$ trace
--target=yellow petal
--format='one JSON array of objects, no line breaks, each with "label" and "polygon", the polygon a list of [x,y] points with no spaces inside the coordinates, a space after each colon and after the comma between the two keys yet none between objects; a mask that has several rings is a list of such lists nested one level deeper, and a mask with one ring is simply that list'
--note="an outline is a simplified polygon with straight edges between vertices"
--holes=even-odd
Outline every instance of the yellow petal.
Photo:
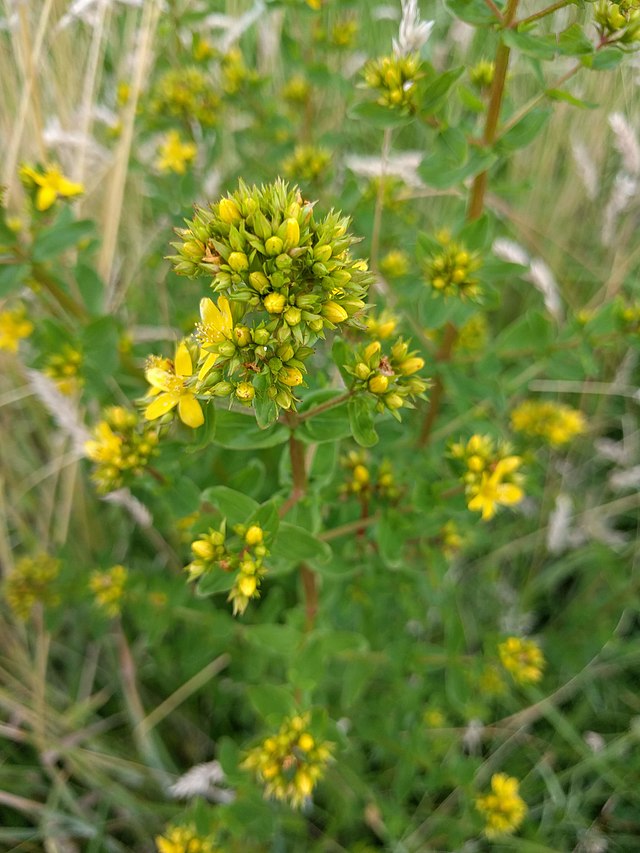
[{"label": "yellow petal", "polygon": [[523,490],[519,487],[513,484],[501,484],[498,488],[498,495],[500,503],[507,505],[513,505],[519,503],[523,497]]},{"label": "yellow petal", "polygon": [[[161,368],[153,367],[145,371],[145,377],[148,383],[157,391],[164,391],[168,390],[168,380],[171,378],[167,372]],[[154,393],[153,391],[149,393]]]},{"label": "yellow petal", "polygon": [[40,211],[44,211],[50,208],[56,200],[57,195],[56,190],[49,186],[45,185],[38,190],[36,197],[36,208]]},{"label": "yellow petal", "polygon": [[218,299],[218,308],[222,317],[223,327],[226,331],[230,332],[233,327],[233,321],[230,304],[228,298],[222,294]]},{"label": "yellow petal", "polygon": [[175,357],[175,371],[177,376],[191,376],[193,372],[193,367],[190,353],[184,341],[183,341],[177,346]]},{"label": "yellow petal", "polygon": [[84,186],[79,183],[75,183],[62,176],[58,180],[58,190],[59,194],[68,197],[74,196],[84,192]]},{"label": "yellow petal", "polygon": [[219,356],[219,353],[209,353],[207,357],[198,374],[198,380],[201,381],[209,372],[215,364]]},{"label": "yellow petal", "polygon": [[204,416],[200,404],[193,394],[185,394],[180,397],[178,406],[178,410],[180,418],[184,424],[194,429],[200,427],[204,422]]},{"label": "yellow petal", "polygon": [[169,393],[163,393],[148,405],[145,411],[145,418],[148,420],[153,420],[167,413],[177,404],[179,399],[177,395]]}]

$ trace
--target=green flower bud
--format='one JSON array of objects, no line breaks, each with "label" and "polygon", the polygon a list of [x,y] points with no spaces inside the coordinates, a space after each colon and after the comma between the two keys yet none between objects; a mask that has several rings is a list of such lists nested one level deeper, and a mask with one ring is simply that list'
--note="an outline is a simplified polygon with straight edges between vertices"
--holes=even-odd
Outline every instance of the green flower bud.
[{"label": "green flower bud", "polygon": [[320,278],[326,277],[328,275],[328,271],[325,265],[318,262],[313,264],[312,269],[314,275]]},{"label": "green flower bud", "polygon": [[294,355],[294,350],[291,344],[286,343],[279,346],[276,351],[276,354],[282,362],[288,362]]},{"label": "green flower bud", "polygon": [[370,376],[371,370],[369,366],[363,362],[359,362],[355,368],[355,373],[357,378],[364,381]]},{"label": "green flower bud", "polygon": [[321,262],[326,262],[331,258],[332,254],[332,249],[330,245],[325,244],[325,245],[316,246],[314,250],[313,255],[314,259]]},{"label": "green flower bud", "polygon": [[287,323],[291,326],[297,326],[301,319],[301,309],[291,306],[284,312],[284,318]]},{"label": "green flower bud", "polygon": [[277,392],[276,399],[277,405],[286,410],[287,410],[291,407],[293,400],[291,394],[283,389],[281,389]]},{"label": "green flower bud", "polygon": [[318,303],[318,297],[312,294],[301,294],[296,297],[296,303],[299,308],[304,309],[315,309]]},{"label": "green flower bud", "polygon": [[235,390],[236,397],[243,402],[249,402],[255,398],[255,390],[252,384],[246,381],[238,384]]},{"label": "green flower bud", "polygon": [[408,345],[404,342],[402,340],[398,340],[391,348],[391,354],[393,359],[398,362],[402,362],[406,357],[408,353]]},{"label": "green flower bud", "polygon": [[219,202],[218,213],[223,221],[229,224],[236,222],[241,218],[241,213],[235,201],[230,198],[224,198]]},{"label": "green flower bud", "polygon": [[322,318],[317,318],[309,320],[307,324],[312,331],[317,333],[322,331],[324,324]]},{"label": "green flower bud", "polygon": [[249,328],[245,326],[240,325],[233,327],[233,336],[236,343],[238,347],[244,347],[248,345],[251,341],[251,332]]},{"label": "green flower bud", "polygon": [[403,399],[399,394],[395,393],[391,393],[384,397],[384,402],[387,407],[391,410],[397,410],[403,406]]},{"label": "green flower bud", "polygon": [[286,367],[279,373],[279,378],[282,383],[288,386],[293,387],[297,386],[303,383],[303,376],[300,370],[294,367]]},{"label": "green flower bud", "polygon": [[267,329],[263,328],[257,328],[252,331],[253,342],[259,345],[264,346],[268,344],[271,336]]},{"label": "green flower bud", "polygon": [[277,268],[282,271],[286,271],[290,270],[292,265],[292,261],[291,257],[287,254],[281,254],[276,257],[275,263]]},{"label": "green flower bud", "polygon": [[249,281],[252,287],[261,294],[265,292],[269,288],[270,284],[269,280],[265,274],[259,271],[250,272]]},{"label": "green flower bud", "polygon": [[212,391],[213,395],[217,397],[226,397],[230,395],[234,389],[232,384],[227,381],[222,381],[213,386]]},{"label": "green flower bud", "polygon": [[337,324],[347,319],[348,315],[344,308],[334,301],[330,300],[323,305],[321,313],[327,319],[331,322]]},{"label": "green flower bud", "polygon": [[348,283],[351,279],[351,273],[345,270],[336,270],[331,274],[331,278],[339,285],[344,285]]},{"label": "green flower bud", "polygon": [[268,366],[272,373],[278,374],[282,368],[282,362],[280,358],[276,357],[269,358]]},{"label": "green flower bud", "polygon": [[383,394],[387,391],[389,383],[389,379],[387,376],[380,374],[376,374],[368,380],[368,387],[371,392],[378,395]]},{"label": "green flower bud", "polygon": [[231,252],[226,263],[235,271],[240,272],[247,270],[249,266],[249,262],[247,256],[242,252]]},{"label": "green flower bud", "polygon": [[217,347],[218,352],[224,357],[229,358],[234,357],[236,350],[235,344],[230,341],[222,341]]},{"label": "green flower bud", "polygon": [[282,253],[283,245],[282,239],[276,236],[272,236],[265,242],[265,247],[267,254],[274,257]]},{"label": "green flower bud", "polygon": [[264,298],[263,303],[264,307],[267,312],[273,314],[279,314],[283,312],[287,303],[286,297],[280,293],[270,293]]}]

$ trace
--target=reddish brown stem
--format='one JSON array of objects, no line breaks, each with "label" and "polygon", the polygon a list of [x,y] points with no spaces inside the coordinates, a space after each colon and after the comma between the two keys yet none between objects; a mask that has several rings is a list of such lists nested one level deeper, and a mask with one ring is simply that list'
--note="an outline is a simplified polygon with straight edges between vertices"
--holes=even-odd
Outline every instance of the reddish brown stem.
[{"label": "reddish brown stem", "polygon": [[[439,374],[435,380],[431,390],[429,405],[421,430],[418,443],[420,447],[426,446],[430,439],[433,427],[441,406],[444,393],[444,387],[442,379]],[[446,323],[442,344],[435,357],[436,364],[449,361],[458,335],[458,331],[452,323]]]}]

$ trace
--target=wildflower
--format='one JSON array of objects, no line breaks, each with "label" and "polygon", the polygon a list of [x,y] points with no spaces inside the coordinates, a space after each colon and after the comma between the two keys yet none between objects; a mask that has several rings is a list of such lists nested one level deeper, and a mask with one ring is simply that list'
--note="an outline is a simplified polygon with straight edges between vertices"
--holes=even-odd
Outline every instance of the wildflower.
[{"label": "wildflower", "polygon": [[122,407],[110,407],[104,410],[104,419],[97,424],[93,431],[93,438],[85,443],[84,450],[86,457],[96,464],[92,477],[100,493],[106,493],[122,487],[127,474],[138,475],[142,473],[157,450],[158,438],[157,432],[150,426],[140,422],[139,414],[127,410]]},{"label": "wildflower", "polygon": [[417,54],[411,54],[404,56],[388,56],[368,62],[364,69],[364,77],[366,85],[379,93],[378,103],[389,108],[398,110],[404,113],[414,113],[417,108],[416,92],[419,79],[423,76],[420,59]]},{"label": "wildflower", "polygon": [[393,250],[386,254],[380,261],[380,270],[387,278],[398,278],[407,274],[409,270],[409,258],[406,252],[399,250]]},{"label": "wildflower", "polygon": [[423,714],[423,721],[426,726],[430,728],[443,728],[446,724],[446,718],[442,711],[436,708],[426,708]]},{"label": "wildflower", "polygon": [[69,345],[65,345],[60,353],[51,354],[46,360],[43,371],[45,375],[53,379],[59,391],[66,396],[73,396],[84,383],[79,373],[82,362],[82,356],[80,352]]},{"label": "wildflower", "polygon": [[219,344],[224,341],[231,339],[233,328],[233,321],[229,301],[225,296],[221,295],[215,304],[210,298],[203,298],[200,303],[201,324],[196,328],[196,335],[204,352],[207,354],[201,367],[198,376],[201,381],[207,375],[220,357]]},{"label": "wildflower", "polygon": [[492,84],[495,71],[495,66],[494,62],[487,60],[481,60],[469,70],[469,76],[472,84],[479,89],[488,89]]},{"label": "wildflower", "polygon": [[493,838],[514,833],[521,826],[527,811],[527,806],[518,793],[519,785],[518,780],[503,773],[497,773],[491,777],[491,793],[477,798],[475,804],[477,809],[484,817],[486,821],[484,832],[487,838]]},{"label": "wildflower", "polygon": [[20,170],[20,176],[24,184],[28,187],[38,187],[35,200],[36,209],[42,212],[48,210],[59,197],[70,198],[83,193],[84,189],[82,184],[72,182],[64,176],[58,166],[50,165],[43,170],[39,171],[29,166],[23,165]]},{"label": "wildflower", "polygon": [[459,532],[458,527],[453,520],[449,520],[442,527],[440,533],[443,554],[450,559],[460,550],[463,544],[463,538]]},{"label": "wildflower", "polygon": [[309,145],[301,145],[296,147],[292,155],[285,160],[282,165],[283,175],[304,182],[319,182],[325,179],[331,171],[332,157],[328,150],[320,147]]},{"label": "wildflower", "polygon": [[399,317],[386,310],[383,310],[378,317],[368,316],[365,321],[367,334],[372,338],[381,340],[385,340],[392,336],[397,328],[399,321]]},{"label": "wildflower", "polygon": [[485,348],[488,335],[488,330],[486,317],[482,314],[475,314],[468,319],[460,328],[455,343],[456,350],[470,352],[476,352]]},{"label": "wildflower", "polygon": [[447,296],[456,295],[462,298],[477,298],[480,292],[478,280],[472,274],[482,265],[478,253],[468,251],[463,244],[453,241],[448,232],[442,231],[437,237],[441,250],[433,253],[426,263],[425,270],[427,282],[435,291]]},{"label": "wildflower", "polygon": [[7,602],[17,617],[23,621],[27,619],[36,603],[48,606],[55,606],[59,601],[59,597],[54,588],[54,583],[58,576],[60,569],[60,561],[44,553],[31,557],[25,557],[19,560],[12,571],[8,574],[4,586],[4,592]]},{"label": "wildflower", "polygon": [[186,173],[186,166],[195,158],[197,151],[197,146],[192,142],[183,142],[178,131],[172,129],[164,138],[159,148],[159,156],[156,162],[156,167],[161,171],[165,172],[170,171],[182,175]]},{"label": "wildflower", "polygon": [[521,465],[521,457],[511,456],[498,461],[491,472],[483,472],[479,483],[472,485],[469,489],[468,508],[473,511],[478,511],[482,513],[482,520],[486,521],[491,519],[495,514],[498,505],[511,506],[520,502],[524,495],[522,488],[517,484],[504,480],[510,475]]},{"label": "wildflower", "polygon": [[155,838],[157,853],[219,853],[219,848],[215,847],[212,838],[199,835],[193,825],[184,826],[169,826],[162,835]]},{"label": "wildflower", "polygon": [[174,362],[164,359],[159,359],[152,357],[145,372],[146,379],[152,387],[148,395],[155,397],[145,408],[145,417],[149,420],[153,420],[166,414],[177,406],[180,419],[184,424],[194,429],[202,425],[205,421],[202,409],[188,381],[193,374],[193,365],[191,355],[184,341],[176,347]]},{"label": "wildflower", "polygon": [[284,86],[281,91],[281,96],[287,101],[296,106],[305,104],[308,100],[310,95],[311,89],[309,82],[303,76],[298,74],[291,77]]},{"label": "wildflower", "polygon": [[518,684],[525,684],[536,683],[541,680],[545,661],[542,651],[535,641],[516,637],[510,637],[497,647],[502,665],[511,675]]},{"label": "wildflower", "polygon": [[32,322],[26,318],[26,312],[23,305],[18,305],[16,308],[0,311],[0,350],[15,353],[18,351],[19,344],[20,340],[27,338],[32,334],[34,328]]},{"label": "wildflower", "polygon": [[232,49],[223,56],[221,64],[222,78],[222,83],[223,89],[227,95],[234,95],[238,93],[242,87],[249,83],[255,83],[258,79],[258,75],[247,68],[241,51],[237,47]]},{"label": "wildflower", "polygon": [[375,341],[363,348],[355,351],[352,363],[345,366],[346,370],[354,376],[356,380],[354,387],[358,390],[366,390],[377,398],[377,411],[389,410],[396,419],[401,419],[398,410],[403,407],[412,407],[411,399],[422,394],[428,388],[428,381],[414,375],[424,367],[424,360],[409,351],[409,345],[400,338],[392,346],[388,355],[382,353],[380,341]]},{"label": "wildflower", "polygon": [[317,782],[325,775],[328,763],[330,762],[333,745],[325,741],[317,741],[308,729],[310,721],[309,713],[287,719],[283,723],[278,733],[265,739],[260,745],[250,750],[241,766],[254,772],[258,779],[265,787],[265,796],[285,801],[295,808],[299,807],[310,797]]},{"label": "wildflower", "polygon": [[514,430],[533,437],[541,437],[554,447],[560,446],[569,442],[578,435],[582,434],[586,428],[586,422],[584,416],[580,411],[565,405],[547,401],[535,401],[530,400],[522,402],[511,414],[511,425]]},{"label": "wildflower", "polygon": [[346,49],[352,47],[356,38],[358,31],[358,23],[353,17],[346,17],[336,21],[331,30],[331,41],[333,45],[339,48]]},{"label": "wildflower", "polygon": [[90,590],[94,593],[96,605],[105,612],[108,616],[113,617],[119,614],[121,609],[121,603],[128,574],[127,569],[121,565],[117,565],[106,571],[96,571],[91,574],[89,585]]},{"label": "wildflower", "polygon": [[164,116],[169,115],[189,122],[195,120],[208,127],[215,125],[219,117],[220,98],[215,89],[213,83],[201,69],[195,66],[189,66],[169,70],[159,80],[152,97],[150,109],[154,114]]},{"label": "wildflower", "polygon": [[595,21],[602,37],[609,43],[614,43],[630,44],[640,39],[640,5],[637,0],[618,0],[618,2],[611,2],[611,0],[600,0],[595,9]]}]

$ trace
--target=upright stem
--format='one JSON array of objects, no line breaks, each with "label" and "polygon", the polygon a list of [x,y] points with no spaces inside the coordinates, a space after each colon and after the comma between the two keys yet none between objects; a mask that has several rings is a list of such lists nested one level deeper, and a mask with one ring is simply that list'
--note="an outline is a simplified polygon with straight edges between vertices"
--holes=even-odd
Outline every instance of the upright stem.
[{"label": "upright stem", "polygon": [[387,128],[384,131],[381,155],[381,170],[375,204],[371,246],[371,266],[377,272],[380,241],[380,237],[384,196],[384,183],[391,144],[391,129]]}]

